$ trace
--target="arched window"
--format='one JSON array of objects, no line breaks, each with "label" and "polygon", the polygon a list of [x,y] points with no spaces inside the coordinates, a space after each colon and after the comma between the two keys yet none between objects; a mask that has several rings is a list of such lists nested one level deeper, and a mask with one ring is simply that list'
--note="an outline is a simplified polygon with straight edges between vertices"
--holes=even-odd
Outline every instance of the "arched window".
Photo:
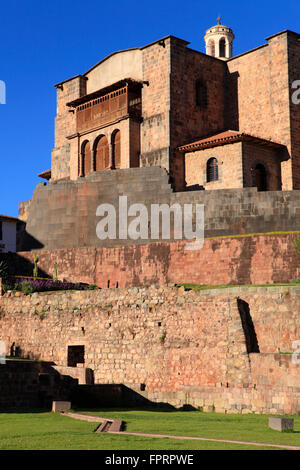
[{"label": "arched window", "polygon": [[210,158],[207,162],[207,182],[217,181],[218,179],[218,162],[216,158]]},{"label": "arched window", "polygon": [[267,174],[265,166],[262,164],[257,164],[255,168],[254,177],[255,175],[255,187],[256,185],[258,191],[266,191],[267,189]]},{"label": "arched window", "polygon": [[79,175],[84,176],[85,176],[92,171],[92,162],[90,145],[89,141],[84,141],[81,147],[81,169],[79,165]]},{"label": "arched window", "polygon": [[221,40],[220,38],[219,47],[219,51],[220,57],[226,57],[226,43],[224,38],[222,38]]},{"label": "arched window", "polygon": [[209,45],[209,54],[214,57],[215,57],[215,42],[214,40],[210,40]]},{"label": "arched window", "polygon": [[197,80],[196,83],[195,87],[196,95],[196,105],[201,107],[202,108],[207,108],[208,102],[208,94],[207,87],[206,83],[201,80]]},{"label": "arched window", "polygon": [[95,170],[98,171],[109,169],[110,165],[109,164],[109,145],[108,140],[106,136],[102,136],[97,139],[97,140],[95,144],[95,150],[94,148],[95,156]]},{"label": "arched window", "polygon": [[118,169],[120,168],[121,164],[121,134],[119,130],[116,130],[112,136],[112,150],[113,164],[113,168]]}]

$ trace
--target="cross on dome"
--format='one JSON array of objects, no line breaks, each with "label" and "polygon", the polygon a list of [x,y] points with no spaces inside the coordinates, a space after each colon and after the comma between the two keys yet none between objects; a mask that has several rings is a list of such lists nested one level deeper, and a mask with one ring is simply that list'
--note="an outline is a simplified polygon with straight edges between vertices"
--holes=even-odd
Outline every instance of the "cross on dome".
[{"label": "cross on dome", "polygon": [[234,36],[233,32],[231,28],[222,24],[221,23],[221,16],[219,15],[217,19],[218,23],[217,25],[213,26],[207,30],[204,38],[206,45],[206,53],[211,56],[215,57],[222,60],[227,60],[231,58],[233,54],[233,44]]}]

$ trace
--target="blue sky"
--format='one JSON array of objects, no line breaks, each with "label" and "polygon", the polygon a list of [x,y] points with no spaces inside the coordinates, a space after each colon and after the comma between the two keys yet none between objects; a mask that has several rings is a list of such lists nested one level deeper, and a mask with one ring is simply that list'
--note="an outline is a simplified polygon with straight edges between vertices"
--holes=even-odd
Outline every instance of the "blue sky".
[{"label": "blue sky", "polygon": [[189,41],[191,48],[205,52],[203,37],[206,29],[215,24],[219,14],[222,18],[222,23],[233,28],[236,38],[234,44],[234,56],[265,43],[265,38],[281,30],[289,29],[300,33],[300,2],[292,0],[272,0],[247,2],[224,0],[207,1],[187,0],[109,1],[83,0],[8,0],[1,5],[0,47],[0,79],[6,83],[6,105],[0,104],[0,133],[1,137],[0,158],[0,214],[18,216],[18,202],[30,199],[36,184],[42,181],[37,174],[51,167],[51,150],[54,145],[54,119],[56,112],[56,91],[53,85],[67,78],[84,72],[107,55],[115,51],[144,45],[170,34]]}]

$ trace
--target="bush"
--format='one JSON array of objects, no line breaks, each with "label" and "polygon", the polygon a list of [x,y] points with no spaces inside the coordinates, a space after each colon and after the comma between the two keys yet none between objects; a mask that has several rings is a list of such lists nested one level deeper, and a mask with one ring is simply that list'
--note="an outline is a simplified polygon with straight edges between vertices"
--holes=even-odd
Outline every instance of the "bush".
[{"label": "bush", "polygon": [[300,253],[300,235],[298,235],[294,244],[294,248],[297,253]]},{"label": "bush", "polygon": [[44,279],[40,278],[36,279],[30,278],[20,278],[15,281],[14,289],[13,289],[17,291],[21,291],[26,294],[30,294],[34,292],[56,291],[59,290],[83,290],[87,289],[87,286],[79,283],[75,284],[70,282],[64,281],[59,281],[51,279],[46,278]]},{"label": "bush", "polygon": [[38,263],[39,259],[37,255],[36,254],[35,252],[34,255],[34,264],[33,273],[33,277],[36,278],[38,277]]},{"label": "bush", "polygon": [[14,289],[17,290],[19,290],[23,292],[25,295],[30,294],[34,292],[34,290],[33,288],[28,281],[23,281],[18,285],[18,289]]},{"label": "bush", "polygon": [[88,284],[88,289],[91,290],[99,289],[97,288],[99,287],[93,284],[89,285]]},{"label": "bush", "polygon": [[6,262],[4,261],[0,261],[0,279],[1,277],[4,281],[8,276],[8,266]]}]

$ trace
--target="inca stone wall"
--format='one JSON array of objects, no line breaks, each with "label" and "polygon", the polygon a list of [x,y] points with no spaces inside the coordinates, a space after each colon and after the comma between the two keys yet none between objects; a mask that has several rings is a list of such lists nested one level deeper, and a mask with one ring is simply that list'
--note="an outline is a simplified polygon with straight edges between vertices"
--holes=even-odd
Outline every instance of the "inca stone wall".
[{"label": "inca stone wall", "polygon": [[[204,219],[205,237],[244,234],[300,230],[299,220],[300,208],[300,191],[280,191],[258,192],[256,188],[201,191],[172,192],[168,175],[165,169],[158,167],[146,167],[94,173],[80,180],[51,183],[47,185],[39,184],[35,190],[29,210],[26,229],[27,233],[18,251],[22,251],[40,248],[47,249],[127,245],[145,243],[151,240],[151,204],[180,205],[184,213],[184,204],[193,204],[193,222],[195,223],[196,204],[204,204]],[[120,239],[118,235],[119,203],[119,196],[127,196],[128,208],[133,204],[144,204],[148,211],[149,224],[148,239]],[[97,236],[96,231],[97,223],[101,220],[96,214],[97,207],[104,203],[112,204],[116,211],[117,229],[117,239],[100,240]],[[170,239],[174,239],[172,221]],[[134,218],[130,217],[128,223]]]},{"label": "inca stone wall", "polygon": [[[154,283],[160,284],[175,283],[192,283],[210,285],[268,284],[289,282],[300,277],[300,253],[294,248],[300,233],[287,233],[287,234],[229,237],[206,239],[201,249],[188,250],[185,241],[169,242],[162,242],[124,246],[106,247],[76,248],[38,251],[38,260],[39,275],[45,274],[58,277],[73,282],[83,282],[96,285],[103,288],[108,287],[115,287],[148,286]],[[34,251],[3,255],[15,274],[33,276]]]},{"label": "inca stone wall", "polygon": [[168,403],[177,406],[188,404],[209,411],[240,413],[254,412],[261,413],[297,413],[300,409],[300,390],[299,367],[292,359],[293,342],[300,337],[299,313],[300,287],[241,288],[196,292],[174,287],[151,287],[149,288],[109,289],[90,291],[35,294],[30,296],[6,294],[0,300],[0,324],[1,338],[9,346],[13,341],[20,349],[22,355],[54,362],[60,366],[68,366],[68,346],[84,346],[84,366],[93,370],[95,383],[122,383],[152,401]]}]

